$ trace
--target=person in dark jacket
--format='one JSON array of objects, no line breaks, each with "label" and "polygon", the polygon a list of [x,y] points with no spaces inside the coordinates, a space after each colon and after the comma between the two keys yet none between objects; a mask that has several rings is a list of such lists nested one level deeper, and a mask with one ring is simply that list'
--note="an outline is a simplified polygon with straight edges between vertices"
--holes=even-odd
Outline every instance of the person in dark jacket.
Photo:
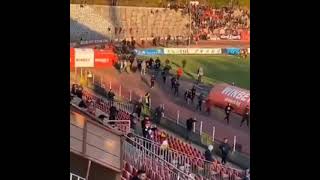
[{"label": "person in dark jacket", "polygon": [[77,84],[72,84],[71,93],[75,95],[76,95],[77,89]]},{"label": "person in dark jacket", "polygon": [[161,73],[164,85],[166,82],[166,71],[163,70]]},{"label": "person in dark jacket", "polygon": [[88,108],[88,107],[82,99],[81,101],[80,101],[78,106],[81,108]]},{"label": "person in dark jacket", "polygon": [[174,89],[176,81],[176,78],[173,76],[172,75],[171,82],[171,89]]},{"label": "person in dark jacket", "polygon": [[142,110],[143,104],[140,102],[138,102],[135,106],[135,113],[137,113],[137,117],[140,118]]},{"label": "person in dark jacket", "polygon": [[154,122],[158,124],[160,124],[160,120],[161,122],[162,115],[164,111],[162,104],[161,106],[157,107],[155,111],[154,118]]},{"label": "person in dark jacket", "polygon": [[213,146],[211,145],[209,145],[207,150],[206,150],[204,154],[205,158],[206,161],[213,162],[214,160],[213,155],[212,157]]},{"label": "person in dark jacket", "polygon": [[207,149],[204,154],[206,162],[205,160],[205,174],[209,175],[210,173],[209,174],[210,170],[210,167],[212,167],[212,163],[214,160],[212,153],[213,149],[213,145],[209,145]]},{"label": "person in dark jacket", "polygon": [[230,114],[233,109],[233,108],[229,102],[228,104],[225,108],[225,112],[226,116],[224,119],[225,120],[227,120],[227,124],[229,124],[229,118]]},{"label": "person in dark jacket", "polygon": [[112,91],[112,89],[109,89],[109,93],[108,91],[107,96],[110,101],[114,101],[114,97],[115,95]]},{"label": "person in dark jacket", "polygon": [[194,118],[190,118],[186,120],[186,127],[187,127],[186,131],[187,129],[186,134],[186,140],[189,141],[191,132],[193,131],[194,123],[195,122],[197,122],[195,118],[193,117]]},{"label": "person in dark jacket", "polygon": [[112,105],[110,108],[110,115],[109,120],[116,120],[116,118],[118,111],[116,107]]},{"label": "person in dark jacket", "polygon": [[196,110],[200,109],[198,110],[201,111],[202,111],[202,104],[204,99],[204,95],[201,93],[198,97],[198,106],[197,104]]},{"label": "person in dark jacket", "polygon": [[137,175],[131,178],[131,180],[146,180],[147,178],[146,172],[143,170],[138,170]]},{"label": "person in dark jacket", "polygon": [[240,126],[240,128],[245,121],[247,122],[247,126],[249,127],[249,123],[250,111],[248,104],[245,109],[245,111],[243,115],[241,116],[243,116]]},{"label": "person in dark jacket", "polygon": [[194,85],[191,90],[191,100],[192,104],[194,101],[194,99],[196,95],[196,89]]},{"label": "person in dark jacket", "polygon": [[221,149],[221,154],[222,160],[221,162],[223,165],[226,164],[228,154],[231,148],[230,147],[228,143],[228,139],[226,138],[225,138],[223,143],[219,146],[220,151]]},{"label": "person in dark jacket", "polygon": [[179,88],[180,84],[178,80],[177,79],[174,85],[174,95],[177,96],[178,96]]},{"label": "person in dark jacket", "polygon": [[78,97],[82,99],[83,93],[83,88],[81,86],[77,88],[76,93],[77,97]]}]

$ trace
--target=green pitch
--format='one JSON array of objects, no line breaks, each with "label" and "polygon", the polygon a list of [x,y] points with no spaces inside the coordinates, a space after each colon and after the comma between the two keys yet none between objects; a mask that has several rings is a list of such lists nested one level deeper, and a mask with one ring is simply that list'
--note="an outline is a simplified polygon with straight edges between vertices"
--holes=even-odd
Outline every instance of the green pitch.
[{"label": "green pitch", "polygon": [[[186,65],[184,69],[184,77],[194,80],[196,80],[197,76],[197,70],[199,66],[203,67],[204,73],[203,82],[206,84],[214,84],[220,82],[225,82],[230,84],[234,81],[235,85],[246,89],[250,89],[250,58],[242,59],[238,56],[220,55],[165,55],[163,56],[158,56],[163,64],[164,64],[165,60],[169,58],[170,64],[172,68],[171,72],[176,72],[175,70],[180,66],[182,66],[182,61],[184,60],[186,61]],[[151,58],[149,57],[138,57],[144,59]],[[157,56],[152,56],[155,60]]]}]

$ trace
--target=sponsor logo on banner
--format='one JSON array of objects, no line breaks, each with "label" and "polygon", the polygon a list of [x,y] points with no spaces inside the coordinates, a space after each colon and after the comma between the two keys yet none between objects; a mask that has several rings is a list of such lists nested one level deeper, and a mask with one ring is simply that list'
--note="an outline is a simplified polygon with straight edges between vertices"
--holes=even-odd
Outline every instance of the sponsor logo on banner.
[{"label": "sponsor logo on banner", "polygon": [[76,50],[75,48],[75,67],[94,67],[94,50],[92,49],[81,49],[77,48]]},{"label": "sponsor logo on banner", "polygon": [[222,54],[222,49],[220,48],[164,48],[164,54]]},{"label": "sponsor logo on banner", "polygon": [[136,54],[141,56],[146,55],[163,55],[164,53],[163,54],[163,49],[145,49],[141,50],[135,49],[137,50],[133,50],[137,53]]},{"label": "sponsor logo on banner", "polygon": [[105,43],[110,42],[106,39],[102,40],[95,40],[81,41],[80,43],[81,45],[96,44],[101,43]]},{"label": "sponsor logo on banner", "polygon": [[97,58],[96,57],[95,62],[108,63],[109,63],[109,58]]},{"label": "sponsor logo on banner", "polygon": [[239,55],[241,50],[239,49],[241,48],[227,48],[226,51],[227,54],[232,55]]},{"label": "sponsor logo on banner", "polygon": [[222,35],[221,34],[220,39],[225,40],[240,40],[241,38],[241,36],[239,35],[235,36],[231,35]]}]

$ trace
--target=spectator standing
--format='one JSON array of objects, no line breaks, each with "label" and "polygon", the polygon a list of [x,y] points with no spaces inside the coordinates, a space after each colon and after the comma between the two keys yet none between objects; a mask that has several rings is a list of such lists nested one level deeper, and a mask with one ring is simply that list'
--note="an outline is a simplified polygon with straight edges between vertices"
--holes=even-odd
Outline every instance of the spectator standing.
[{"label": "spectator standing", "polygon": [[187,126],[186,133],[186,140],[189,141],[190,139],[190,135],[193,130],[194,124],[196,122],[197,122],[195,118],[193,117],[194,118],[190,118],[186,120],[186,128]]},{"label": "spectator standing", "polygon": [[116,120],[116,115],[117,117],[118,112],[117,108],[113,105],[110,107],[110,113],[109,120]]},{"label": "spectator standing", "polygon": [[109,99],[112,103],[114,101],[114,97],[115,95],[112,91],[112,89],[110,88],[108,93],[107,94],[108,101]]},{"label": "spectator standing", "polygon": [[160,106],[156,108],[155,112],[154,121],[155,123],[160,124],[160,122],[164,112],[163,106],[160,105]]},{"label": "spectator standing", "polygon": [[229,124],[229,120],[230,114],[233,109],[233,108],[229,102],[228,104],[225,108],[225,112],[226,116],[224,119],[225,120],[227,120],[227,124]]},{"label": "spectator standing", "polygon": [[240,126],[240,128],[245,121],[247,122],[247,126],[249,127],[249,123],[250,111],[248,104],[245,109],[244,114],[241,116],[243,116]]},{"label": "spectator standing", "polygon": [[138,102],[135,106],[135,113],[136,113],[138,118],[140,118],[143,105],[141,102]]},{"label": "spectator standing", "polygon": [[228,143],[228,139],[226,138],[225,138],[223,143],[219,146],[219,149],[221,150],[221,154],[222,160],[221,162],[224,166],[226,163],[228,154],[231,148],[230,147]]},{"label": "spectator standing", "polygon": [[205,162],[205,174],[209,174],[211,165],[214,160],[212,152],[213,150],[213,145],[209,145],[205,152],[204,151],[204,156],[206,161]]}]

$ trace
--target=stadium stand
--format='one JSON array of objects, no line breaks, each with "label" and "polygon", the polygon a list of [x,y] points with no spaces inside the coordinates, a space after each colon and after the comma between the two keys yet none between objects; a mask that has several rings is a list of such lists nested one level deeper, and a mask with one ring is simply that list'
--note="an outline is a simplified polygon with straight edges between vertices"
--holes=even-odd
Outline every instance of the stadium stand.
[{"label": "stadium stand", "polygon": [[121,39],[134,37],[139,40],[148,38],[159,37],[165,38],[169,35],[174,36],[188,36],[189,30],[186,25],[189,23],[189,19],[181,13],[183,12],[162,8],[127,7],[122,7],[95,5],[87,5],[82,7],[76,4],[70,4],[70,40],[72,41],[101,39]]}]

